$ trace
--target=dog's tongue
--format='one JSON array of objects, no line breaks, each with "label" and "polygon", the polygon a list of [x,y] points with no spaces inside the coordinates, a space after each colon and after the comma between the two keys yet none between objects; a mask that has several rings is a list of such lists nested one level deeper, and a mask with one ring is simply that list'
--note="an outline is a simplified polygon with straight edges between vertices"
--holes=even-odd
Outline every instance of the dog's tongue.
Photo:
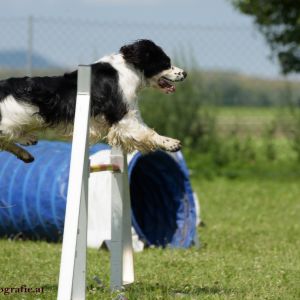
[{"label": "dog's tongue", "polygon": [[175,92],[176,88],[175,89],[175,85],[170,84],[168,81],[163,78],[161,78],[158,80],[158,84],[163,91],[168,94],[171,93]]}]

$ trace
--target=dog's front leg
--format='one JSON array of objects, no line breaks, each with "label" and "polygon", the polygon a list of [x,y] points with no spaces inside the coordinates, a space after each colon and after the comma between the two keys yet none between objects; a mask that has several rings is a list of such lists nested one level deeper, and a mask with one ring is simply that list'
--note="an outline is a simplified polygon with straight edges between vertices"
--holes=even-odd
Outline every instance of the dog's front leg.
[{"label": "dog's front leg", "polygon": [[129,153],[137,150],[145,153],[153,151],[160,149],[173,152],[178,151],[181,147],[180,141],[178,140],[163,136],[160,135],[143,123],[137,111],[129,111],[124,117],[124,118],[117,123],[113,124],[110,128],[107,136],[108,142],[111,146],[119,146],[125,151]]},{"label": "dog's front leg", "polygon": [[25,163],[29,163],[33,161],[34,161],[34,157],[27,151],[19,146],[12,142],[6,141],[0,141],[0,150],[3,150],[11,153],[21,160],[25,162]]}]

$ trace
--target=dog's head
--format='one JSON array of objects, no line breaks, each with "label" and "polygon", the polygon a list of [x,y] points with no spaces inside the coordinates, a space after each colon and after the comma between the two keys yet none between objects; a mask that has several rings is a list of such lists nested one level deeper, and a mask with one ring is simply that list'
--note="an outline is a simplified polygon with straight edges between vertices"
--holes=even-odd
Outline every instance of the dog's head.
[{"label": "dog's head", "polygon": [[145,78],[148,85],[159,89],[166,93],[171,93],[175,92],[175,87],[174,82],[182,81],[186,78],[187,74],[185,71],[177,67],[171,65],[171,61],[169,57],[165,54],[163,50],[153,42],[149,40],[139,40],[131,44],[123,46],[120,50],[120,52],[123,56],[126,62],[132,65],[137,69],[143,73]]}]

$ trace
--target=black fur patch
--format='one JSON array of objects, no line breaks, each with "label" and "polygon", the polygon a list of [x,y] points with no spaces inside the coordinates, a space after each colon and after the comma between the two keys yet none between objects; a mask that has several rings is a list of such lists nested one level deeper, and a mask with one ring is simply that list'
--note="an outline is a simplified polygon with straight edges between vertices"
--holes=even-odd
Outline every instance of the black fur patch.
[{"label": "black fur patch", "polygon": [[136,68],[144,73],[145,77],[149,78],[154,76],[161,72],[161,71],[169,69],[171,66],[170,58],[166,55],[162,49],[153,42],[149,40],[143,40],[139,40],[131,44],[123,46],[120,50],[120,52],[123,56],[126,61],[131,64]]},{"label": "black fur patch", "polygon": [[[61,123],[72,123],[74,119],[77,88],[77,70],[71,73],[67,73],[62,76],[50,77],[37,77],[11,78],[6,80],[0,81],[0,101],[11,95],[17,100],[23,101],[35,105],[39,108],[39,113],[48,125],[55,125]],[[128,110],[126,103],[123,102],[122,96],[119,91],[118,80],[118,72],[108,63],[99,62],[91,65],[92,73],[91,106],[91,116],[104,115],[109,124],[113,124],[121,120]]]}]

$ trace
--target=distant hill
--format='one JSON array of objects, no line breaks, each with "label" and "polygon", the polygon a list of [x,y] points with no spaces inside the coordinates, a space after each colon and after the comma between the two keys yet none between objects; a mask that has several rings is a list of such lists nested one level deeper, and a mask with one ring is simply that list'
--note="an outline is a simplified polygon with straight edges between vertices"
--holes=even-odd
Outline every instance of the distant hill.
[{"label": "distant hill", "polygon": [[[19,69],[25,69],[27,66],[27,51],[25,50],[11,50],[7,51],[0,51],[0,68]],[[32,58],[32,65],[33,69],[57,68],[57,65],[52,62],[49,60],[36,53],[33,53]]]}]

